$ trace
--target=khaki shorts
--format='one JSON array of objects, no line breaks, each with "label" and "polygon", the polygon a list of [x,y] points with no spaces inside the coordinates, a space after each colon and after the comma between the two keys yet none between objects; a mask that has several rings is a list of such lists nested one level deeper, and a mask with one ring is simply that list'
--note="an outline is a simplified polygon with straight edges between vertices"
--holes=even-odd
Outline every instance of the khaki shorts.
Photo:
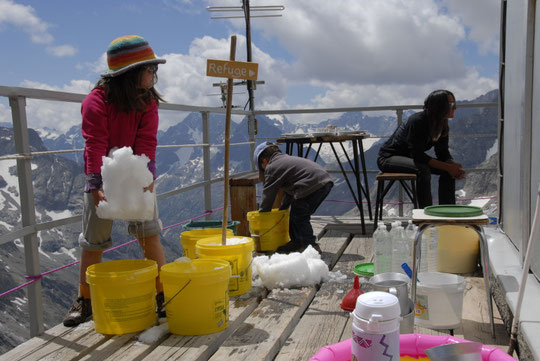
[{"label": "khaki shorts", "polygon": [[[82,223],[82,234],[79,240],[79,244],[83,250],[95,251],[109,249],[112,245],[111,234],[113,221],[109,219],[104,219],[97,217],[96,210],[91,192],[88,193],[84,192],[84,207]],[[154,203],[154,219],[147,221],[133,221],[129,222],[128,230],[129,234],[134,236],[139,239],[154,236],[158,234],[162,231],[162,223],[159,217],[157,206],[157,200]]]}]

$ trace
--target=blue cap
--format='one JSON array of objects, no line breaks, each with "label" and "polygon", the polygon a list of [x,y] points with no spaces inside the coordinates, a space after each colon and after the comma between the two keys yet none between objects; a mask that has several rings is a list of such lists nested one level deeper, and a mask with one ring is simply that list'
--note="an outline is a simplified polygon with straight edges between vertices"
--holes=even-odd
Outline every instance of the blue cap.
[{"label": "blue cap", "polygon": [[255,149],[253,157],[253,160],[256,166],[258,167],[258,162],[260,154],[268,147],[272,144],[270,143],[265,142],[260,144],[255,148]]}]

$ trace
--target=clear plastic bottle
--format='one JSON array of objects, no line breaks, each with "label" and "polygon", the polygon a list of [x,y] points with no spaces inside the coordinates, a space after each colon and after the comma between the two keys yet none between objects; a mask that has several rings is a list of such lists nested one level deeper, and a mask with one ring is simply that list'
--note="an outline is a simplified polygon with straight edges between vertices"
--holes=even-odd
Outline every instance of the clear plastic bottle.
[{"label": "clear plastic bottle", "polygon": [[405,230],[410,239],[411,238],[414,236],[414,223],[413,225],[412,220],[408,220],[408,224]]},{"label": "clear plastic bottle", "polygon": [[393,272],[394,259],[394,255],[395,241],[396,243],[398,229],[396,228],[400,225],[400,221],[395,221],[391,223],[390,222],[389,238],[389,242],[391,246],[390,269],[391,270],[387,272]]},{"label": "clear plastic bottle", "polygon": [[416,231],[417,226],[413,225],[412,220],[408,220],[408,224],[406,228],[405,229],[405,233],[407,237],[410,241],[410,245],[411,255],[412,258],[412,252],[414,244],[414,238]]},{"label": "clear plastic bottle", "polygon": [[374,247],[374,274],[389,272],[391,271],[392,255],[392,245],[390,237],[388,232],[384,223],[379,223],[377,228],[373,235]]},{"label": "clear plastic bottle", "polygon": [[405,262],[410,263],[410,241],[406,235],[404,228],[400,225],[396,225],[394,228],[396,229],[393,239],[392,260],[392,272],[397,272],[405,274],[405,272],[400,265]]},{"label": "clear plastic bottle", "polygon": [[426,262],[422,262],[427,264],[427,267],[430,272],[437,272],[438,268],[438,253],[437,249],[438,243],[438,232],[436,227],[430,227],[425,233],[427,237],[426,241],[428,250],[427,251],[427,257]]},{"label": "clear plastic bottle", "polygon": [[[419,272],[428,272],[428,247],[430,232],[430,228],[423,233],[421,238],[419,242],[420,242],[421,255],[420,263]],[[413,251],[412,248],[411,251]]]}]

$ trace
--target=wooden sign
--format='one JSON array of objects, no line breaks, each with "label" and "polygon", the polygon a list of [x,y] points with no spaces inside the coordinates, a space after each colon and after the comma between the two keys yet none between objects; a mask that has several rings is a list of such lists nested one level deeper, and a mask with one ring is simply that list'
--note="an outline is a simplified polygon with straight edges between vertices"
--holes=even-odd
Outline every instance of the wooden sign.
[{"label": "wooden sign", "polygon": [[247,62],[229,61],[220,60],[212,59],[207,59],[207,76],[217,77],[228,78],[251,80],[256,80],[258,73],[258,63]]}]

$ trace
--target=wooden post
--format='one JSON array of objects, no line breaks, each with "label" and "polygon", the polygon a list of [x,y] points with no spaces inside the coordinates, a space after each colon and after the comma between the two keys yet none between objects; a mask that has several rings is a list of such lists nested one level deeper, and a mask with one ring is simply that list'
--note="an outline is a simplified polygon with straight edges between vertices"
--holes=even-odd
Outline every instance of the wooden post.
[{"label": "wooden post", "polygon": [[[233,90],[233,78],[229,77],[227,83],[226,115],[225,121],[224,158],[224,204],[223,211],[222,234],[222,245],[226,245],[226,232],[228,220],[228,209],[229,187],[229,158],[230,136],[230,130],[231,114]],[[231,62],[235,60],[236,40],[236,35],[231,36],[230,58]]]}]

